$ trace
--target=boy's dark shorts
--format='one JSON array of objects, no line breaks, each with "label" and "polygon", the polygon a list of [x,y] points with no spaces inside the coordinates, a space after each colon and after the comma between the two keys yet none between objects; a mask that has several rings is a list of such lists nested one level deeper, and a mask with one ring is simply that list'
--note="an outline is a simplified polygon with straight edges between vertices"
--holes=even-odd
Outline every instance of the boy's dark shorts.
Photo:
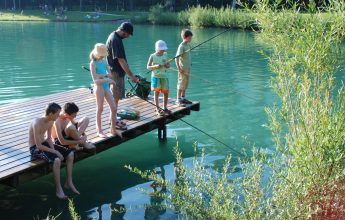
[{"label": "boy's dark shorts", "polygon": [[[33,157],[37,158],[42,159],[50,163],[54,162],[55,158],[59,158],[58,157],[56,154],[49,152],[39,150],[36,146],[37,145],[34,145],[30,147],[30,152]],[[59,145],[54,145],[54,149],[61,153],[65,160],[66,157],[73,151],[64,147],[58,146]],[[43,142],[42,145],[49,147],[50,147],[48,143],[47,142]]]}]

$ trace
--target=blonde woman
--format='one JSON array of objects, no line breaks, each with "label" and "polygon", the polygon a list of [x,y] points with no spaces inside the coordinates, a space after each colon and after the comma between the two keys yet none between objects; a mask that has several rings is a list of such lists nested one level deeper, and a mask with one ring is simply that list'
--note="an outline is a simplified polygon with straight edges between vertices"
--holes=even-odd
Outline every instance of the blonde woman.
[{"label": "blonde woman", "polygon": [[90,54],[90,70],[93,81],[95,86],[94,91],[95,91],[97,107],[96,112],[96,127],[98,136],[102,138],[107,138],[108,136],[103,132],[101,124],[101,116],[103,111],[104,99],[108,103],[110,110],[110,133],[113,135],[117,135],[121,136],[121,134],[116,131],[116,117],[117,107],[114,100],[113,96],[109,88],[109,84],[116,84],[113,80],[109,78],[110,69],[105,58],[108,54],[106,45],[101,43],[97,43],[94,47]]}]

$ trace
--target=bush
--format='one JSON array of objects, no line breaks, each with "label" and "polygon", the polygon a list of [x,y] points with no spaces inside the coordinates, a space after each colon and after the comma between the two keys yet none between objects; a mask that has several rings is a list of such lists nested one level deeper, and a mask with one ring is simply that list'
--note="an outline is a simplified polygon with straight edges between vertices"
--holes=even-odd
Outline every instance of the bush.
[{"label": "bush", "polygon": [[189,20],[189,12],[188,10],[184,10],[180,12],[179,11],[177,18],[178,18],[178,22],[180,25],[184,25],[185,26],[190,25]]},{"label": "bush", "polygon": [[189,9],[188,8],[189,20],[190,25],[197,27],[208,27],[215,26],[215,19],[216,9],[211,7],[206,7],[196,6],[198,7],[193,7]]},{"label": "bush", "polygon": [[148,19],[152,24],[171,25],[177,25],[178,23],[178,18],[176,13],[167,11],[160,5],[155,5],[150,8]]}]

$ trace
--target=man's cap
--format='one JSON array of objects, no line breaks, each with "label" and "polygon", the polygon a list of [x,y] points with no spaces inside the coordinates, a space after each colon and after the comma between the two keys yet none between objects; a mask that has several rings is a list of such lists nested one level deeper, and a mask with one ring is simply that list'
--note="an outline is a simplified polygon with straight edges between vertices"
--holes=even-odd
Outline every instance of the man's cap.
[{"label": "man's cap", "polygon": [[131,35],[133,35],[133,29],[134,29],[132,24],[129,22],[124,22],[117,28]]}]

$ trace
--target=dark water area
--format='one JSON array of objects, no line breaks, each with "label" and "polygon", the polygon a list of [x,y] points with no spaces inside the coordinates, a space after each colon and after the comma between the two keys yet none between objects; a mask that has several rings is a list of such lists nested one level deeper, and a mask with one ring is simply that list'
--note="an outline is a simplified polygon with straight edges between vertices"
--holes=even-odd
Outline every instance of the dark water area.
[{"label": "dark water area", "polygon": [[[267,61],[257,52],[262,48],[255,40],[253,32],[239,31],[230,31],[192,51],[192,74],[186,98],[201,101],[201,111],[193,113],[184,119],[226,143],[230,148],[223,145],[187,125],[180,120],[168,125],[168,138],[166,142],[158,142],[156,130],[121,145],[75,164],[74,169],[74,181],[81,195],[73,196],[76,209],[83,219],[178,219],[177,215],[170,210],[157,210],[149,204],[155,199],[137,189],[141,188],[150,191],[149,183],[125,169],[124,165],[135,166],[143,170],[152,169],[164,172],[167,180],[174,179],[173,169],[174,155],[173,150],[177,138],[186,164],[190,164],[193,156],[193,144],[197,141],[197,149],[205,148],[205,160],[213,167],[219,167],[227,155],[234,153],[233,165],[237,164],[237,156],[232,149],[250,152],[253,145],[270,150],[274,149],[269,132],[261,126],[267,122],[263,107],[272,105],[278,100],[269,87],[270,74],[267,68]],[[109,23],[100,24],[68,23],[0,23],[0,105],[40,96],[89,86],[91,82],[90,74],[80,67],[88,64],[88,55],[96,42],[105,42],[109,33],[115,29],[116,25]],[[0,219],[29,219],[46,217],[49,212],[54,215],[61,213],[60,219],[70,219],[66,202],[56,199],[51,174],[19,186],[16,190],[0,190]],[[180,27],[135,25],[134,36],[124,41],[129,64],[134,73],[145,76],[147,59],[154,51],[154,42],[160,39],[165,40],[169,46],[168,53],[169,57],[173,57],[180,42]],[[221,29],[210,28],[208,29],[192,29],[194,34],[192,46],[204,41],[222,31]],[[177,75],[173,64],[169,74],[171,91],[169,96],[175,99]],[[129,209],[126,213],[117,213],[110,210],[121,207]],[[344,74],[339,72],[337,82],[344,79]]]}]

